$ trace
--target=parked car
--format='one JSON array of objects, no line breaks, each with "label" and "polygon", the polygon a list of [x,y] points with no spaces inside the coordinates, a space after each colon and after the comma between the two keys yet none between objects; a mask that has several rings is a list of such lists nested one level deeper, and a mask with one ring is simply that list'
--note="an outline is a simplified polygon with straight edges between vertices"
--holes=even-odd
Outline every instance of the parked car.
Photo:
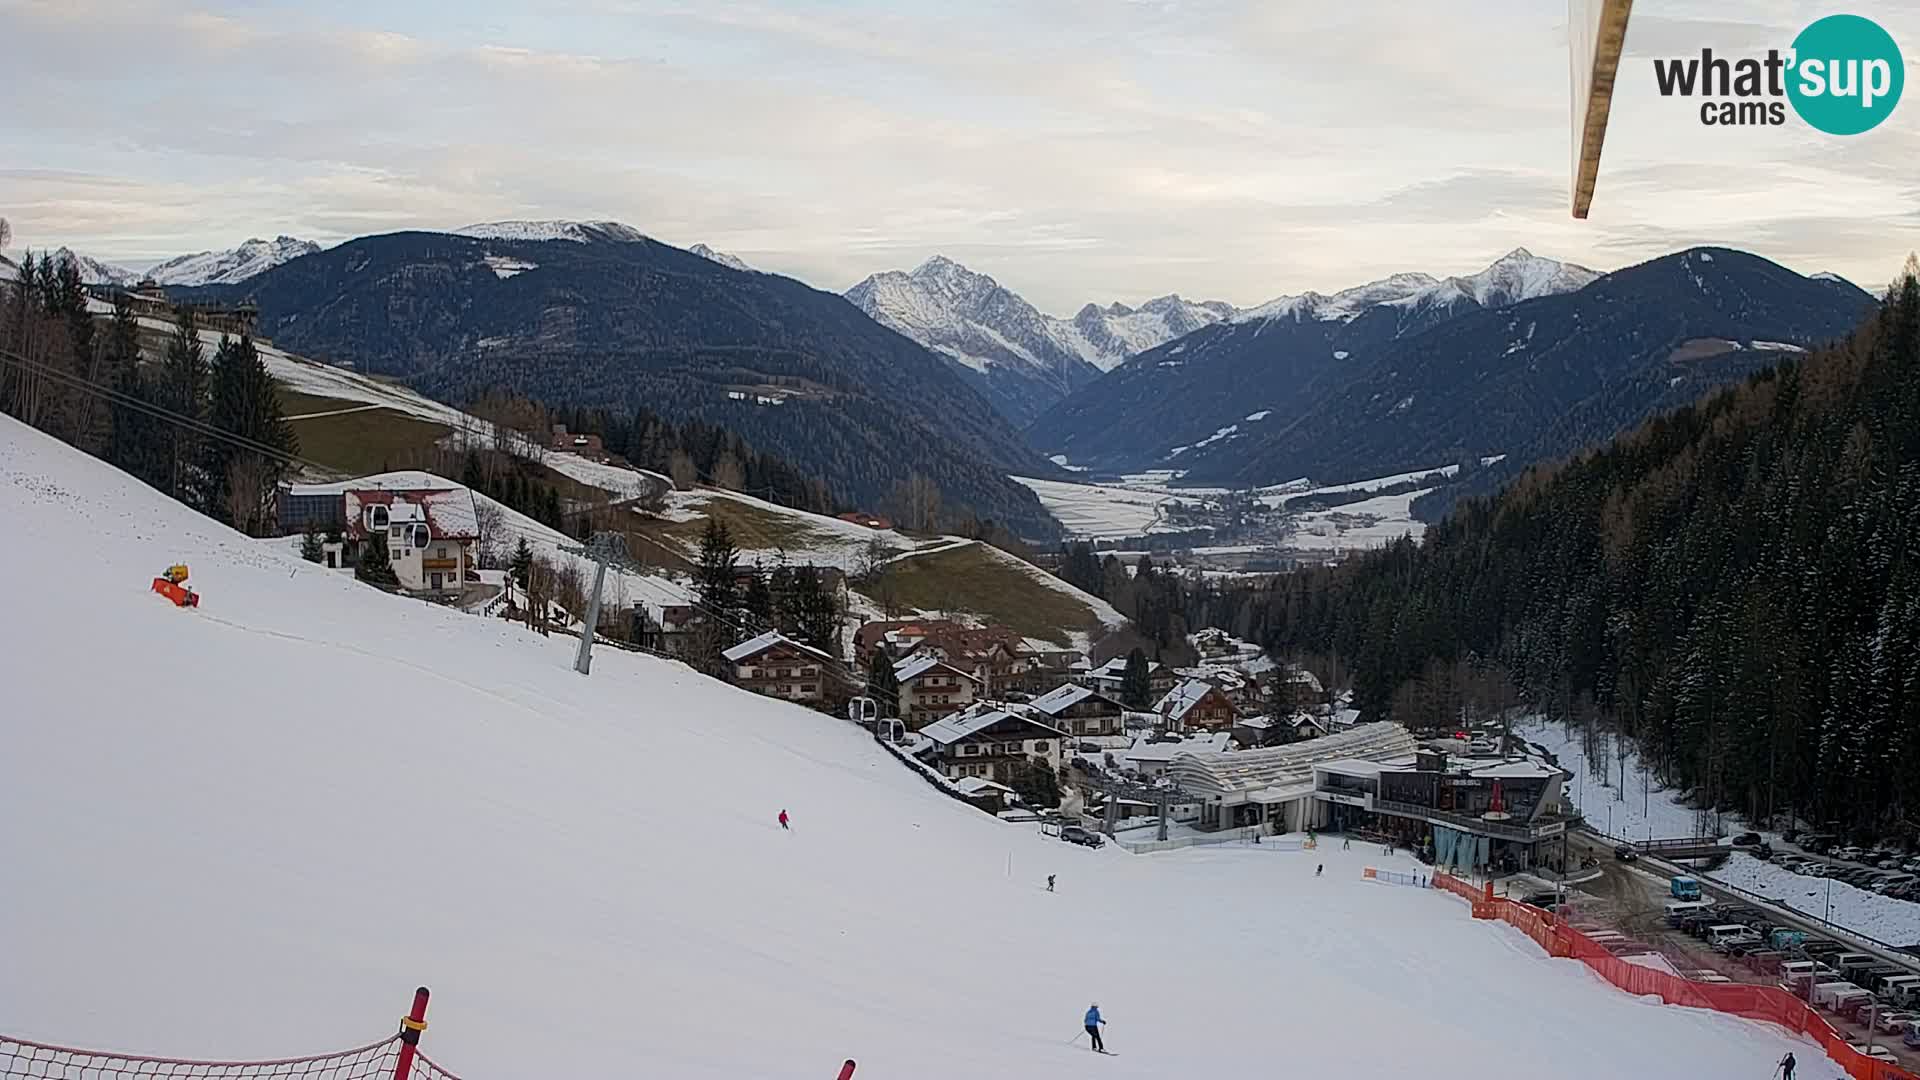
[{"label": "parked car", "polygon": [[1897,888],[1909,886],[1920,880],[1916,875],[1902,872],[1890,874],[1874,885],[1875,890],[1884,893],[1888,893]]},{"label": "parked car", "polygon": [[1858,861],[1864,853],[1860,847],[1848,845],[1831,852],[1836,857],[1848,861]]},{"label": "parked car", "polygon": [[1096,849],[1102,847],[1105,839],[1098,833],[1081,826],[1069,825],[1061,829],[1060,838],[1064,841]]},{"label": "parked car", "polygon": [[1752,856],[1763,861],[1770,861],[1774,858],[1775,852],[1771,844],[1763,840],[1751,849]]},{"label": "parked car", "polygon": [[1732,846],[1737,848],[1754,846],[1762,842],[1762,837],[1756,832],[1749,831],[1739,834],[1732,839]]},{"label": "parked car", "polygon": [[1898,1057],[1886,1047],[1877,1044],[1870,1047],[1865,1043],[1849,1043],[1851,1047],[1858,1052],[1882,1062],[1898,1064]]}]

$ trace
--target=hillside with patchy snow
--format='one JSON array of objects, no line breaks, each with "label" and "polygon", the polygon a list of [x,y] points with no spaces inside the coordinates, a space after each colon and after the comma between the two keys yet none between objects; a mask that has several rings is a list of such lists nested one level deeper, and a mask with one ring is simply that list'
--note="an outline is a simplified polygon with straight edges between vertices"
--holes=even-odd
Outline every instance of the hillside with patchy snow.
[{"label": "hillside with patchy snow", "polygon": [[[273,1058],[383,1038],[416,984],[435,990],[426,1049],[474,1080],[625,1074],[693,1080],[829,1076],[849,1057],[871,1078],[1230,1076],[1274,1067],[1305,1076],[1414,1073],[1443,1080],[1484,1077],[1490,1061],[1551,1061],[1560,1080],[1676,1075],[1711,1080],[1757,1076],[1790,1047],[1812,1070],[1819,1053],[1775,1029],[1625,996],[1447,895],[1362,881],[1377,853],[1232,847],[1143,856],[1070,846],[947,800],[844,721],[739,691],[648,656],[604,652],[584,679],[570,669],[572,642],[379,592],[233,533],[44,435],[0,417],[0,505],[10,563],[36,568],[9,581],[0,668],[7,753],[0,755],[0,815],[9,825],[0,915],[0,1025],[22,1038],[195,1058]],[[179,610],[146,590],[152,574],[173,561],[188,563],[203,606]],[[1119,1057],[1097,1057],[1074,1043],[1082,1010],[1098,999]],[[1178,930],[1143,930],[1142,911],[1178,918]],[[1313,986],[1275,1007],[1273,986]]]}]

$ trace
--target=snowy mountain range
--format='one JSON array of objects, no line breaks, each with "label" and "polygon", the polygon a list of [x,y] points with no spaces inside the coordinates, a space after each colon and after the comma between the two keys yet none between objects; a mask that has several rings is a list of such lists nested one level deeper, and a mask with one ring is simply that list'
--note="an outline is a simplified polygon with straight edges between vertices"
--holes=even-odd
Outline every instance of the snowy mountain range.
[{"label": "snowy mountain range", "polygon": [[473,224],[451,231],[455,235],[478,238],[523,241],[539,241],[558,240],[580,243],[603,242],[644,242],[651,238],[632,227],[616,221],[520,220]]},{"label": "snowy mountain range", "polygon": [[132,285],[143,276],[134,271],[79,254],[64,246],[53,252],[56,262],[72,261],[78,268],[82,282],[89,285]]},{"label": "snowy mountain range", "polygon": [[1806,277],[1751,255],[1724,249],[1695,249],[1604,275],[1516,249],[1476,274],[1441,278],[1406,272],[1339,292],[1282,297],[1141,355],[1056,406],[1027,429],[1036,450],[1074,466],[1115,473],[1178,468],[1188,483],[1266,484],[1304,476],[1334,482],[1501,454],[1512,467],[1572,452],[1776,359],[1779,353],[1830,339],[1854,325],[1868,299],[1858,289],[1825,277]]},{"label": "snowy mountain range", "polygon": [[755,272],[753,267],[733,254],[715,249],[703,243],[697,243],[687,249],[691,253],[732,269],[745,272]]},{"label": "snowy mountain range", "polygon": [[1451,309],[1466,301],[1483,308],[1502,307],[1537,297],[1577,291],[1601,276],[1598,272],[1573,264],[1533,255],[1526,248],[1516,248],[1476,274],[1439,279],[1421,272],[1404,272],[1327,296],[1314,292],[1279,298],[1234,314],[1233,322],[1246,323],[1283,319],[1350,322],[1376,307],[1386,304],[1412,313],[1435,308]]},{"label": "snowy mountain range", "polygon": [[320,251],[319,243],[281,235],[270,241],[253,238],[230,250],[181,256],[156,265],[145,274],[158,284],[188,286],[238,283],[295,258]]},{"label": "snowy mountain range", "polygon": [[1005,416],[1020,425],[1137,352],[1230,316],[1232,307],[1218,302],[1195,304],[1173,295],[1155,299],[1136,309],[1117,303],[1104,308],[1088,303],[1071,321],[1047,315],[990,277],[943,256],[933,256],[910,272],[890,271],[872,275],[848,290],[845,297],[874,319],[943,356],[967,374]]}]

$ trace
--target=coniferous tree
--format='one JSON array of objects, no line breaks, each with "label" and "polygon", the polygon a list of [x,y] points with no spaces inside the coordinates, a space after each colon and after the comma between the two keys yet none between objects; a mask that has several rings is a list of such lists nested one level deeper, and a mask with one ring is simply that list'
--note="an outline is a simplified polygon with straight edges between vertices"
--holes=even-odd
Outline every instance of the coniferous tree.
[{"label": "coniferous tree", "polygon": [[899,682],[895,672],[893,659],[884,648],[875,647],[870,657],[867,684],[867,694],[875,701],[881,717],[897,717],[899,710]]},{"label": "coniferous tree", "polygon": [[283,417],[276,386],[250,337],[222,337],[215,354],[211,375],[209,421],[213,427],[239,439],[213,438],[205,443],[203,473],[207,487],[207,513],[253,536],[271,532],[276,514],[276,487],[286,468],[286,457],[297,453],[298,440]]},{"label": "coniferous tree", "polygon": [[205,422],[207,416],[209,369],[192,309],[182,308],[177,315],[175,330],[169,341],[155,391],[156,402],[174,416],[167,425],[164,443],[166,466],[166,491],[176,499],[201,509],[206,507],[205,488],[199,469],[204,439],[187,421]]},{"label": "coniferous tree", "polygon": [[310,520],[302,533],[300,551],[301,556],[304,560],[314,563],[321,563],[324,559],[324,551],[321,537],[315,525]]},{"label": "coniferous tree", "polygon": [[1122,675],[1121,688],[1122,701],[1128,707],[1134,709],[1149,708],[1151,692],[1149,663],[1142,649],[1136,646],[1129,652]]},{"label": "coniferous tree", "polygon": [[724,633],[732,633],[734,625],[739,623],[740,599],[736,582],[738,553],[732,541],[728,525],[718,518],[710,517],[703,533],[696,575],[696,588],[700,606],[708,617],[719,621]]},{"label": "coniferous tree", "polygon": [[355,569],[355,579],[379,588],[393,590],[399,587],[397,575],[391,564],[386,535],[382,532],[374,532],[364,546]]},{"label": "coniferous tree", "polygon": [[509,563],[509,574],[513,583],[524,591],[527,587],[534,556],[526,538],[522,536],[519,540]]},{"label": "coniferous tree", "polygon": [[752,570],[742,598],[742,611],[745,629],[753,633],[759,633],[774,626],[774,608],[772,595],[769,590],[765,574],[756,565]]}]

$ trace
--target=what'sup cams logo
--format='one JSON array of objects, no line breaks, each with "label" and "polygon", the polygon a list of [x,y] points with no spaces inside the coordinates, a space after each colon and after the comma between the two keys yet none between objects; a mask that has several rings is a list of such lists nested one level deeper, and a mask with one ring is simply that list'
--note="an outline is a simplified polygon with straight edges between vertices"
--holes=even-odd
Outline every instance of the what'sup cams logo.
[{"label": "what'sup cams logo", "polygon": [[1699,119],[1706,126],[1783,125],[1788,107],[1811,127],[1832,135],[1856,135],[1875,128],[1893,112],[1904,86],[1904,63],[1893,37],[1871,19],[1844,13],[1823,18],[1805,27],[1785,53],[1770,48],[1764,57],[1727,58],[1704,47],[1698,57],[1654,60],[1656,83],[1662,97],[1700,98]]}]

